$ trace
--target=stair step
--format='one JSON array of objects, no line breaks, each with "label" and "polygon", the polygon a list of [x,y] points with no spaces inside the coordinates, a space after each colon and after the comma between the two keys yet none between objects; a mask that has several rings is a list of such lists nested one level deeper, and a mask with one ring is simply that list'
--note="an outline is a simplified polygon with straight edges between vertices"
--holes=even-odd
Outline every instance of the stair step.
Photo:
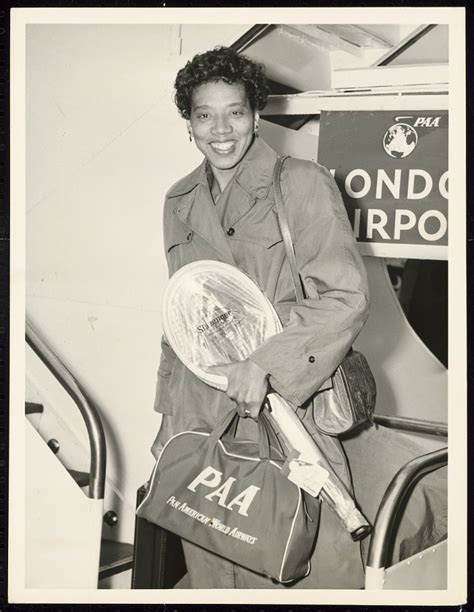
[{"label": "stair step", "polygon": [[28,415],[35,414],[39,414],[43,413],[44,409],[43,405],[38,403],[32,402],[26,402],[25,405],[25,414]]},{"label": "stair step", "polygon": [[132,568],[133,560],[133,544],[118,542],[110,540],[103,539],[101,543],[100,563],[99,576],[99,580],[109,577]]},{"label": "stair step", "polygon": [[85,487],[89,485],[90,483],[90,473],[69,469],[68,470],[69,473],[78,485],[80,487]]}]

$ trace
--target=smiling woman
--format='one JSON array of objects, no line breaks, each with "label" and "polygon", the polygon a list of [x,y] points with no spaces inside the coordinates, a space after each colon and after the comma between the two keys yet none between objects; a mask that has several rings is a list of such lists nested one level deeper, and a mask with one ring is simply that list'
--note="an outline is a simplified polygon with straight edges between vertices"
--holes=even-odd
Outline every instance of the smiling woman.
[{"label": "smiling woman", "polygon": [[238,164],[242,160],[253,140],[255,131],[258,125],[258,112],[251,109],[243,84],[239,83],[228,84],[223,81],[205,83],[197,88],[192,95],[191,116],[187,122],[188,128],[198,148],[207,159],[219,186],[222,191],[230,180]]},{"label": "smiling woman", "polygon": [[231,178],[236,167],[246,153],[254,138],[258,133],[259,110],[265,106],[268,91],[263,66],[255,63],[227,48],[220,47],[197,56],[182,69],[178,73],[175,84],[176,90],[175,100],[181,114],[186,121],[190,137],[195,139],[196,145],[207,159],[220,189],[223,190]]},{"label": "smiling woman", "polygon": [[[308,298],[296,305],[289,266],[275,208],[273,174],[278,154],[258,136],[259,111],[265,106],[268,91],[263,67],[228,48],[220,47],[194,57],[177,75],[175,102],[194,142],[204,157],[203,163],[169,189],[164,206],[164,239],[170,276],[187,264],[202,260],[216,260],[238,267],[256,282],[276,309],[284,330],[261,344],[247,359],[212,368],[212,374],[224,375],[229,383],[225,392],[213,389],[187,369],[163,338],[155,407],[162,415],[161,427],[152,450],[157,459],[168,440],[180,432],[201,428],[212,431],[226,413],[237,409],[240,419],[236,433],[237,439],[258,440],[258,417],[270,388],[280,394],[296,411],[341,480],[351,489],[349,470],[339,441],[317,432],[313,416],[313,398],[319,390],[328,388],[327,382],[344,357],[366,320],[368,301],[366,275],[341,198],[331,174],[325,168],[308,161],[287,158],[281,176],[281,187],[297,257],[297,266]],[[286,586],[213,554],[187,541],[183,545],[191,588],[361,588],[365,582],[358,543],[354,543],[326,503],[321,505],[319,533],[311,560],[311,573],[298,581]],[[209,517],[218,510],[204,498],[202,512]]]}]

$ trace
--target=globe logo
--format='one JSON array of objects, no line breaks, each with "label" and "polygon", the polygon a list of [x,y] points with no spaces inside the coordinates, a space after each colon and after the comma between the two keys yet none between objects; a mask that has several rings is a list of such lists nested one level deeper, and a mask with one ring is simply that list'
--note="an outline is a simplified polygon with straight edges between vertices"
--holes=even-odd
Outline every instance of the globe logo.
[{"label": "globe logo", "polygon": [[384,135],[383,140],[383,146],[386,153],[393,158],[399,159],[404,158],[410,155],[416,147],[418,140],[418,136],[416,131],[411,125],[404,123],[396,123],[389,128]]}]

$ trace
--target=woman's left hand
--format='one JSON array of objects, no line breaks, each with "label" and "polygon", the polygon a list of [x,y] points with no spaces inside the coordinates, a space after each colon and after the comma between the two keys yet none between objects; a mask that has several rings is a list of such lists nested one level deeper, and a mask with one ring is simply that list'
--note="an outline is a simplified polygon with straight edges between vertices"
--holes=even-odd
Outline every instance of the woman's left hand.
[{"label": "woman's left hand", "polygon": [[225,392],[230,399],[236,402],[239,416],[243,418],[249,417],[257,419],[268,390],[268,386],[267,373],[256,364],[247,358],[246,360],[225,365],[214,366],[206,368],[207,373],[225,376],[228,382],[227,388]]}]

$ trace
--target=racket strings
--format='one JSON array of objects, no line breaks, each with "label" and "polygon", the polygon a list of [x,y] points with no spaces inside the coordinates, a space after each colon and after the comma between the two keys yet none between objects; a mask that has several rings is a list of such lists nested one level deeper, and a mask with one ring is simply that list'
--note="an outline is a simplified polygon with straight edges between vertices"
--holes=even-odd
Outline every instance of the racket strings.
[{"label": "racket strings", "polygon": [[178,357],[200,377],[206,379],[206,373],[201,369],[214,365],[219,365],[245,359],[268,338],[281,330],[281,324],[270,302],[257,286],[244,274],[239,272],[230,276],[211,265],[211,270],[194,269],[192,274],[183,275],[168,293],[166,301],[167,327],[165,331],[169,341],[178,349]]}]

